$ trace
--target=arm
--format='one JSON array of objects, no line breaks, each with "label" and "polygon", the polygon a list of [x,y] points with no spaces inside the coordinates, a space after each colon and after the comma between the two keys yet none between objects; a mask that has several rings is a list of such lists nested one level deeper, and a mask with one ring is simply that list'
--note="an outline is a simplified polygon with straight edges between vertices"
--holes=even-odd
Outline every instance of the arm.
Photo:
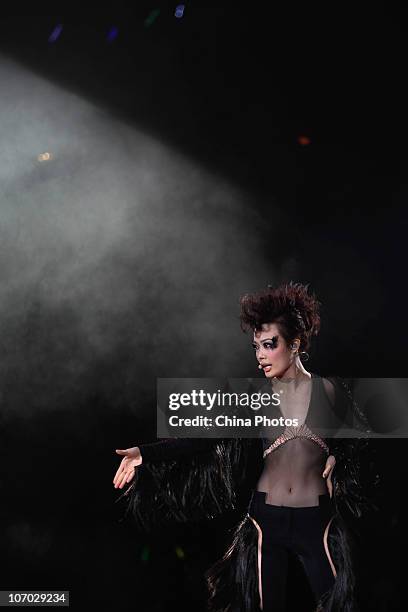
[{"label": "arm", "polygon": [[193,457],[212,450],[220,440],[216,439],[200,438],[195,439],[189,438],[172,438],[152,443],[144,444],[126,449],[117,449],[116,453],[123,456],[121,463],[115,475],[113,482],[114,486],[121,489],[132,480],[135,474],[135,469],[142,464],[155,464],[163,462],[165,463],[188,456]]},{"label": "arm", "polygon": [[[330,451],[337,459],[333,473],[333,487],[336,504],[340,504],[356,517],[360,517],[365,510],[375,508],[371,496],[371,486],[378,484],[378,476],[371,473],[374,466],[371,455],[373,450],[369,436],[371,429],[366,416],[356,401],[347,380],[331,376],[325,385],[326,393],[334,399],[335,411],[337,415],[343,417],[343,424],[355,431],[354,437],[338,438],[332,438],[329,443]],[[332,390],[328,391],[331,385]],[[368,469],[365,464],[369,464]]]},{"label": "arm", "polygon": [[212,449],[220,440],[216,438],[172,438],[163,440],[157,442],[139,445],[142,463],[155,463],[161,461],[176,459],[190,455],[194,455],[202,453]]},{"label": "arm", "polygon": [[127,482],[132,481],[127,489],[119,499],[126,498],[128,512],[132,513],[139,526],[148,530],[158,524],[166,524],[172,521],[183,522],[191,520],[195,521],[212,518],[226,511],[235,509],[237,496],[235,478],[235,474],[244,462],[245,452],[242,456],[241,441],[237,439],[190,439],[169,439],[128,449],[121,453],[135,452],[134,464],[128,464],[120,488]]}]

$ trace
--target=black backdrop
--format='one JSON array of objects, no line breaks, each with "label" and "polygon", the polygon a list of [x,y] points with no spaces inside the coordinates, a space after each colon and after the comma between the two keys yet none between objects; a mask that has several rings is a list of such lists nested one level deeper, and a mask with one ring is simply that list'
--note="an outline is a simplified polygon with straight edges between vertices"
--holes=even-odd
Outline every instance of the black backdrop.
[{"label": "black backdrop", "polygon": [[[187,3],[183,19],[174,18],[174,4],[141,2],[132,14],[2,17],[1,57],[93,104],[122,123],[124,131],[141,130],[244,196],[235,210],[233,196],[227,207],[206,197],[207,181],[198,181],[193,201],[173,196],[166,207],[166,182],[161,186],[164,205],[157,210],[162,234],[149,243],[150,223],[145,227],[146,249],[142,259],[109,259],[116,292],[123,281],[130,290],[128,308],[114,313],[102,300],[97,321],[113,330],[105,351],[90,350],[86,330],[80,323],[81,300],[48,302],[44,288],[55,284],[60,268],[53,269],[55,251],[49,252],[50,266],[41,271],[48,284],[26,283],[17,296],[13,281],[33,264],[27,259],[21,269],[9,268],[14,247],[5,216],[2,221],[2,493],[1,514],[6,563],[2,570],[2,589],[70,589],[73,609],[149,610],[205,610],[204,569],[222,553],[234,516],[199,526],[176,526],[149,536],[138,534],[130,522],[122,522],[111,480],[118,464],[114,450],[155,438],[154,405],[156,376],[257,375],[247,338],[238,330],[238,294],[284,279],[310,283],[322,302],[323,326],[310,361],[310,370],[353,377],[405,377],[406,331],[405,249],[407,184],[405,63],[407,14],[390,6],[360,12],[343,6],[270,8],[230,3]],[[360,596],[364,610],[400,610],[405,608],[403,553],[407,544],[404,505],[406,440],[376,442],[382,478],[377,501],[382,512],[364,525],[360,569]],[[35,184],[74,180],[79,168],[71,163],[68,176],[63,161],[38,176],[17,179],[1,196],[11,198]],[[173,277],[162,261],[180,264],[175,254],[181,249],[185,270]],[[58,22],[64,25],[59,39],[51,45],[46,40]],[[112,26],[118,27],[118,37],[108,44],[105,35]],[[161,12],[149,27],[143,21],[158,7]],[[304,609],[310,609],[306,587],[301,591]],[[0,144],[5,158],[10,145],[5,136]],[[11,82],[2,82],[3,101]],[[292,591],[292,609],[300,609]],[[189,179],[181,173],[177,186]]]}]

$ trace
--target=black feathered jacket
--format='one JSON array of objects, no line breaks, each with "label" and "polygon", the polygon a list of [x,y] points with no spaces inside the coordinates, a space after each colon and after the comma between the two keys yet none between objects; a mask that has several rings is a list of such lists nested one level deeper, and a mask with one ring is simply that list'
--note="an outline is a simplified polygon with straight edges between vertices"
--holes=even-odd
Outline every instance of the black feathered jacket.
[{"label": "black feathered jacket", "polygon": [[[205,573],[209,590],[209,611],[214,612],[257,612],[259,608],[257,569],[257,531],[248,514],[248,506],[252,492],[263,468],[263,446],[261,438],[215,439],[171,439],[140,446],[143,463],[135,470],[135,477],[123,495],[128,501],[127,511],[132,513],[141,529],[151,530],[156,525],[175,521],[180,522],[210,519],[226,511],[239,510],[243,516],[234,530],[230,545],[223,557]],[[376,508],[366,493],[369,484],[376,484],[369,472],[370,483],[361,483],[361,461],[363,453],[368,450],[370,428],[366,418],[354,400],[349,387],[343,379],[328,377],[335,390],[337,405],[348,421],[359,427],[361,434],[358,438],[340,438],[326,439],[331,453],[335,456],[336,464],[332,474],[333,496],[336,512],[330,528],[328,539],[329,550],[337,570],[337,577],[332,592],[317,604],[316,610],[327,612],[355,612],[354,589],[355,581],[352,563],[351,540],[347,524],[350,517],[360,517],[365,509]]]}]

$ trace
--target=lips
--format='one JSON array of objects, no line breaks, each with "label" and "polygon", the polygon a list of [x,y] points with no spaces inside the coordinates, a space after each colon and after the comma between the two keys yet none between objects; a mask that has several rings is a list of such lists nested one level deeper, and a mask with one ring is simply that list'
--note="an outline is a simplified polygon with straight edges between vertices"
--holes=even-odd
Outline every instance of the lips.
[{"label": "lips", "polygon": [[266,365],[262,365],[262,367],[264,371],[265,372],[269,372],[271,370],[272,366],[269,364],[264,364]]}]

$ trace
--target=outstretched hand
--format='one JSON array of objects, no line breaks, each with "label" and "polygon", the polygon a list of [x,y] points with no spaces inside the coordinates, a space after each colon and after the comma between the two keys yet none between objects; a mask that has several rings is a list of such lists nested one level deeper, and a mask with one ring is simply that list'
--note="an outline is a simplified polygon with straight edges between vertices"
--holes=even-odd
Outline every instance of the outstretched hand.
[{"label": "outstretched hand", "polygon": [[329,455],[327,459],[325,467],[322,476],[324,477],[322,478],[327,478],[327,486],[330,498],[332,498],[333,490],[332,478],[332,474],[336,461],[335,457],[333,455]]},{"label": "outstretched hand", "polygon": [[135,472],[135,468],[143,463],[139,447],[133,447],[124,450],[116,449],[116,453],[119,455],[124,455],[122,460],[116,473],[113,481],[114,487],[122,489],[124,485],[128,483],[133,479]]}]

